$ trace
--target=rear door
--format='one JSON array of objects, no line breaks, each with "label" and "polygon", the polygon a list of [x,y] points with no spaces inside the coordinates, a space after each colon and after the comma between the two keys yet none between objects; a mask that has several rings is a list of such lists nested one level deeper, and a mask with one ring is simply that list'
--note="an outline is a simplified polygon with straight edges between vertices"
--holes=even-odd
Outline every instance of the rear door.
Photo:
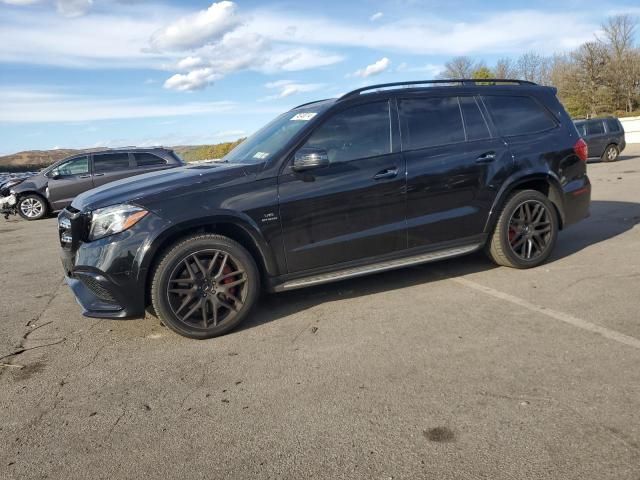
[{"label": "rear door", "polygon": [[301,148],[321,149],[327,152],[330,162],[328,167],[298,173],[286,167],[279,179],[280,213],[286,258],[289,272],[297,272],[391,253],[406,248],[405,205],[405,165],[392,131],[397,131],[397,115],[390,115],[392,106],[387,100],[346,107],[335,113],[315,129]]},{"label": "rear door", "polygon": [[61,164],[48,174],[49,178],[47,186],[48,190],[48,199],[54,210],[58,210],[63,208],[70,204],[76,196],[93,187],[92,179],[90,173],[88,156],[82,156],[70,160]]},{"label": "rear door", "polygon": [[126,152],[115,152],[113,153],[107,153],[93,154],[93,182],[95,187],[103,185],[110,182],[130,176],[138,173],[131,155]]},{"label": "rear door", "polygon": [[428,96],[414,96],[398,99],[404,156],[407,164],[407,216],[409,248],[433,245],[449,242],[473,243],[481,235],[501,179],[506,177],[513,166],[512,158],[504,142],[492,135],[484,114],[476,98],[472,96],[432,95]]},{"label": "rear door", "polygon": [[602,155],[608,143],[608,135],[605,129],[604,122],[603,120],[590,120],[585,123],[587,137],[586,138],[589,150],[589,156],[594,157],[598,157]]}]

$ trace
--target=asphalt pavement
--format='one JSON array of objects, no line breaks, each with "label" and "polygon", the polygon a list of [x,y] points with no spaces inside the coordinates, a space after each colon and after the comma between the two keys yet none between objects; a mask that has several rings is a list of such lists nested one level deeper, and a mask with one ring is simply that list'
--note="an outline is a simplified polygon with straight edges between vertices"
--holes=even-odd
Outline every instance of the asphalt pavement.
[{"label": "asphalt pavement", "polygon": [[561,232],[553,258],[540,268],[524,271],[496,267],[480,254],[297,291],[264,296],[252,318],[241,328],[221,338],[196,342],[175,335],[154,319],[119,321],[85,319],[62,279],[55,219],[33,222],[0,220],[0,477],[10,479],[220,478],[505,479],[640,479],[640,191],[640,146],[630,146],[617,163],[589,163],[593,190],[592,217]]}]

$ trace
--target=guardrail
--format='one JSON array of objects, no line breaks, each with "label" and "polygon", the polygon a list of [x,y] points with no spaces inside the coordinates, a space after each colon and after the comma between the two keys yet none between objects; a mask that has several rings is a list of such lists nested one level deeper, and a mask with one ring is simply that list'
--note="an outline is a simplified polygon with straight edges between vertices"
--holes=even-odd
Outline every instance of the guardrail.
[{"label": "guardrail", "polygon": [[640,144],[640,117],[628,117],[624,118],[619,119],[622,124],[625,131],[625,138],[627,143],[632,144]]}]

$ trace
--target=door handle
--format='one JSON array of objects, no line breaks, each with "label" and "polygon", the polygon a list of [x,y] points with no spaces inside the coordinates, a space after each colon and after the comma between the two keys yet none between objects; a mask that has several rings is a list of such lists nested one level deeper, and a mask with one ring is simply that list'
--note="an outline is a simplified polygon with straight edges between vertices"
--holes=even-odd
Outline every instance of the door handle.
[{"label": "door handle", "polygon": [[78,177],[82,179],[89,178],[90,178],[90,175],[82,175]]},{"label": "door handle", "polygon": [[104,173],[96,173],[95,172],[94,177],[99,177],[104,176]]},{"label": "door handle", "polygon": [[373,178],[374,180],[389,179],[394,178],[396,177],[398,173],[398,169],[395,167],[391,168],[389,168],[381,171],[376,174]]},{"label": "door handle", "polygon": [[496,158],[496,153],[492,151],[484,153],[476,158],[476,163],[488,163],[493,162]]}]

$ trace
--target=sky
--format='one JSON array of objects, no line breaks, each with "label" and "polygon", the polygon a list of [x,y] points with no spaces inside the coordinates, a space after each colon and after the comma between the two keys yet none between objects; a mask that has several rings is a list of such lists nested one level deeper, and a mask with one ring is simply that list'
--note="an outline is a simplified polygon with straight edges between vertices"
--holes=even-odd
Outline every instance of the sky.
[{"label": "sky", "polygon": [[334,97],[364,85],[435,77],[448,59],[463,54],[491,63],[501,57],[516,57],[525,52],[548,54],[567,52],[598,34],[599,26],[607,15],[626,13],[640,16],[637,0],[530,0],[525,2],[498,0],[362,0],[284,1],[109,0],[0,0],[0,155],[36,149],[200,144],[227,141],[248,135],[279,113],[311,100]]}]

